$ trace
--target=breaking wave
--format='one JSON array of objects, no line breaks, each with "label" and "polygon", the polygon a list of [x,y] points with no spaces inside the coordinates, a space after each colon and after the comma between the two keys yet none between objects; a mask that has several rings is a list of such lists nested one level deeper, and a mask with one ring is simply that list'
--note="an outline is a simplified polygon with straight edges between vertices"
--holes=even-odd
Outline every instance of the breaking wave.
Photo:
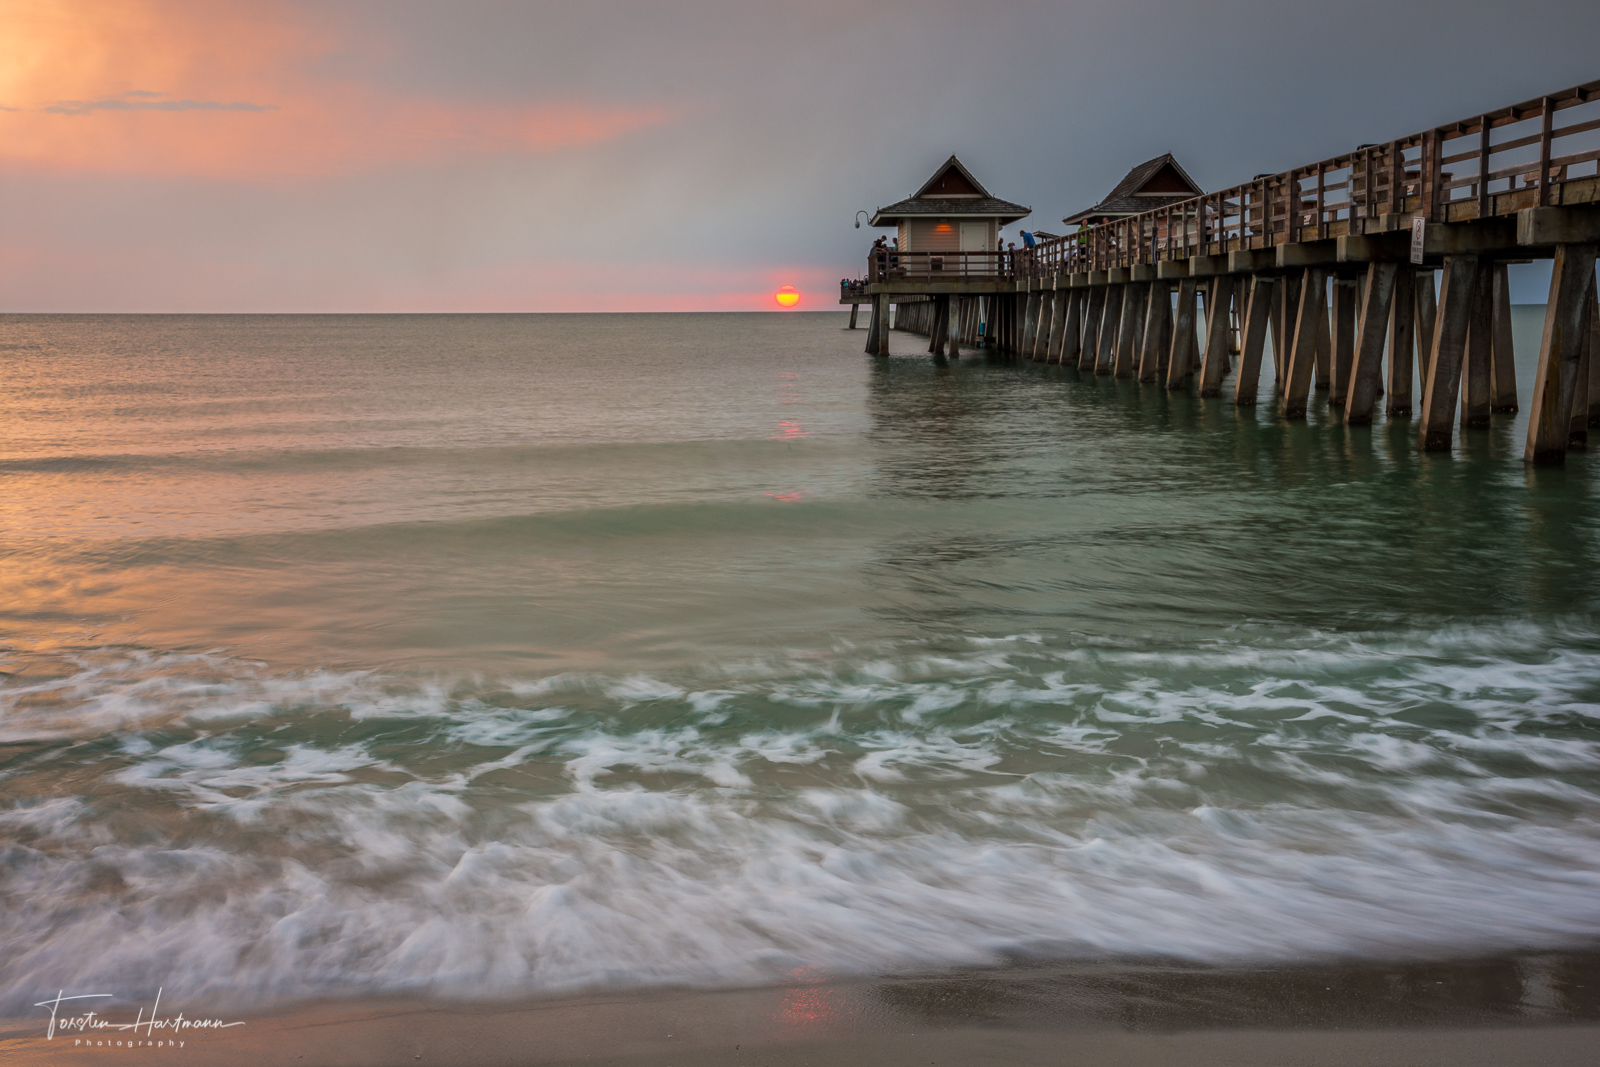
[{"label": "breaking wave", "polygon": [[1237,634],[1161,653],[1110,641],[1072,645],[1036,636],[828,649],[663,676],[567,673],[540,679],[424,678],[363,672],[282,673],[220,654],[166,655],[126,648],[43,655],[0,686],[0,741],[27,754],[8,763],[0,812],[0,987],[13,1014],[48,990],[83,987],[134,999],[157,988],[242,1003],[334,992],[493,996],[646,985],[765,983],[803,965],[839,975],[1048,957],[1175,957],[1198,961],[1434,956],[1591,943],[1600,929],[1600,637],[1578,626],[1512,625],[1397,634]]}]

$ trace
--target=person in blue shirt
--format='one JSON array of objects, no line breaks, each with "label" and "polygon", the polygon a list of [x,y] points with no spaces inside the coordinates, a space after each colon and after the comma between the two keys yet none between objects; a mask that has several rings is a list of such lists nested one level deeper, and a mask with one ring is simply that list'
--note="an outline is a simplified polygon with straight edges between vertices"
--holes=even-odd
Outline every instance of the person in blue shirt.
[{"label": "person in blue shirt", "polygon": [[1036,242],[1033,234],[1025,229],[1021,231],[1024,247],[1030,249],[1035,247]]}]

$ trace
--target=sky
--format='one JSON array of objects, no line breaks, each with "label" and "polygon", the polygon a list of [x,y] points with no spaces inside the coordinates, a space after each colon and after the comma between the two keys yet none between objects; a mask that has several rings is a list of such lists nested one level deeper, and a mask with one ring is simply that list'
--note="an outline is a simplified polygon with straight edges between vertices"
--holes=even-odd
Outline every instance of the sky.
[{"label": "sky", "polygon": [[[1219,188],[1600,77],[1600,17],[1589,2],[1146,0],[1059,2],[600,0],[552,4],[503,0],[0,0],[0,312],[324,312],[774,310],[773,291],[794,284],[804,309],[836,308],[838,279],[859,274],[874,230],[853,228],[854,215],[911,195],[952,152],[996,195],[1034,207],[1029,227],[1059,231],[1061,216],[1097,202],[1133,164],[1170,150],[1205,189]],[[1536,271],[1517,283],[1519,300],[1543,301]]]}]

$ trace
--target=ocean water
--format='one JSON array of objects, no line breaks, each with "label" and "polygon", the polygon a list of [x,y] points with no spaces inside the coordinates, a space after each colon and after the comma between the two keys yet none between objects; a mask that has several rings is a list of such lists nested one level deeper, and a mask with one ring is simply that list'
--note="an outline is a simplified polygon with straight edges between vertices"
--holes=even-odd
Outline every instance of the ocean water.
[{"label": "ocean water", "polygon": [[[58,989],[257,1005],[322,995],[514,996],[657,985],[725,986],[1049,959],[1242,963],[1449,959],[1504,951],[1591,950],[1600,940],[1600,492],[1591,458],[1532,473],[1520,461],[1525,416],[1459,437],[1454,455],[1419,457],[1409,421],[1346,431],[1317,399],[1308,424],[1067,370],[966,359],[936,369],[904,333],[889,360],[870,360],[840,314],[793,315],[1,317],[0,340],[0,1014],[19,1014]],[[1517,309],[1524,399],[1542,309]]]}]

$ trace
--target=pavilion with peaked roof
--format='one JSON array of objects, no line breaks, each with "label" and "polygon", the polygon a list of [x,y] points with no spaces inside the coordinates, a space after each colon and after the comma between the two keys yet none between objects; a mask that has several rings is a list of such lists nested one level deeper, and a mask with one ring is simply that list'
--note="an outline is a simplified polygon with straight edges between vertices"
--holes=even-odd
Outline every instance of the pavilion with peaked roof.
[{"label": "pavilion with peaked roof", "polygon": [[977,180],[956,156],[952,155],[915,194],[904,200],[876,210],[869,223],[875,227],[894,227],[898,229],[898,250],[902,252],[990,252],[995,250],[1000,238],[999,228],[1028,216],[1031,208],[993,197]]},{"label": "pavilion with peaked roof", "polygon": [[1095,206],[1063,219],[1066,226],[1092,225],[1167,206],[1203,195],[1203,191],[1183,169],[1171,154],[1167,153],[1136,166],[1124,177],[1104,200]]}]

